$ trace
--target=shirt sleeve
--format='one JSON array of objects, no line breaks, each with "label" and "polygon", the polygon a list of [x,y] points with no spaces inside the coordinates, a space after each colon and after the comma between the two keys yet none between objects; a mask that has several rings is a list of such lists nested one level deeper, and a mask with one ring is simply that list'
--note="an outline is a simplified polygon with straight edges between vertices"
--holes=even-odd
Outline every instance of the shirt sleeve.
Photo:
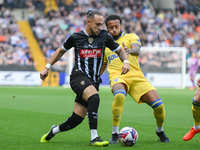
[{"label": "shirt sleeve", "polygon": [[114,52],[120,49],[122,47],[116,42],[115,41],[112,36],[108,33],[107,34],[107,40],[106,47],[107,47],[112,51]]},{"label": "shirt sleeve", "polygon": [[140,46],[141,46],[140,38],[134,33],[132,33],[131,36],[130,41],[131,39],[131,45],[136,44]]},{"label": "shirt sleeve", "polygon": [[71,48],[74,47],[73,36],[71,35],[70,37],[66,39],[62,46],[63,49],[67,51]]}]

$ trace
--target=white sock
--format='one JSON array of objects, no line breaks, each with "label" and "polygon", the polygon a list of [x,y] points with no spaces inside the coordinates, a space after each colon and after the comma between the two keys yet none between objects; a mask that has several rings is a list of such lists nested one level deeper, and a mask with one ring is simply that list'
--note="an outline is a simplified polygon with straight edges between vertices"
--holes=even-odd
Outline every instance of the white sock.
[{"label": "white sock", "polygon": [[162,127],[158,127],[157,125],[157,130],[155,131],[159,132],[163,131],[163,125]]},{"label": "white sock", "polygon": [[112,134],[116,133],[119,134],[119,126],[113,126],[113,129]]},{"label": "white sock", "polygon": [[89,130],[91,131],[91,140],[96,139],[94,138],[98,137],[97,131],[98,130],[94,129]]},{"label": "white sock", "polygon": [[60,132],[59,126],[58,126],[54,128],[53,129],[52,131],[54,135]]},{"label": "white sock", "polygon": [[194,124],[194,129],[196,130],[200,128],[200,125],[195,126]]}]

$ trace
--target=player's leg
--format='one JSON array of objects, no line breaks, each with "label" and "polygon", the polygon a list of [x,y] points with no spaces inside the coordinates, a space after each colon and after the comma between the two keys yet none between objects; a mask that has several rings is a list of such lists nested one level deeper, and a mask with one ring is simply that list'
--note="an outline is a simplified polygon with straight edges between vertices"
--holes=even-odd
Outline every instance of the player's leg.
[{"label": "player's leg", "polygon": [[[75,127],[82,122],[85,116],[86,116],[88,103],[82,99],[82,95],[83,91],[87,86],[91,84],[87,77],[84,75],[79,71],[76,71],[72,73],[74,74],[70,76],[70,85],[72,89],[76,94],[77,95],[75,101],[73,112],[71,116],[65,122],[58,126],[53,126],[49,132],[42,137],[40,141],[43,142],[47,142],[56,134],[60,132],[66,131],[71,129]],[[82,81],[84,81],[84,85],[83,83]]]},{"label": "player's leg", "polygon": [[157,126],[156,133],[159,137],[161,142],[169,142],[169,139],[165,134],[163,130],[164,121],[165,117],[165,111],[164,106],[162,100],[156,90],[151,90],[149,91],[143,95],[141,96],[140,100],[141,100],[146,103],[153,108],[154,114],[155,119],[156,119]]},{"label": "player's leg", "polygon": [[116,83],[118,84],[114,84],[112,88],[113,95],[114,97],[112,105],[113,124],[113,127],[112,136],[109,142],[110,144],[114,144],[118,143],[119,126],[120,124],[121,117],[123,110],[124,103],[127,91],[127,86],[123,83]]},{"label": "player's leg", "polygon": [[187,141],[192,139],[194,136],[196,134],[200,132],[200,89],[198,88],[193,99],[192,104],[192,112],[194,120],[194,126],[190,128],[192,129],[183,137],[183,140]]},{"label": "player's leg", "polygon": [[84,119],[86,115],[87,111],[87,107],[86,107],[81,104],[77,102],[75,102],[74,107],[74,109],[72,115],[64,122],[58,126],[54,125],[52,127],[50,131],[44,135],[42,137],[40,141],[40,142],[45,143],[43,142],[48,142],[50,141],[52,137],[54,137],[57,133],[66,131],[70,130],[74,128],[81,123]]},{"label": "player's leg", "polygon": [[89,125],[91,133],[91,140],[90,145],[93,146],[107,146],[109,143],[110,142],[101,140],[99,136],[98,137],[97,128],[98,113],[99,103],[100,99],[96,88],[92,85],[89,85],[83,92],[83,99],[85,99],[87,101],[88,105],[87,114],[89,122]]},{"label": "player's leg", "polygon": [[195,71],[194,70],[190,70],[189,72],[190,76],[190,80],[192,83],[192,87],[191,85],[190,90],[193,90],[195,87],[195,80],[194,82]]}]

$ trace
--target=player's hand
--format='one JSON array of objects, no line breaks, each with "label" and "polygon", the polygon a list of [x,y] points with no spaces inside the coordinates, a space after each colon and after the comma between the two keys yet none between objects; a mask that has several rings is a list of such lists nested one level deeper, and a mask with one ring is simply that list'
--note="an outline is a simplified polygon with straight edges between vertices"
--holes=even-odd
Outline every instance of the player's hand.
[{"label": "player's hand", "polygon": [[40,73],[40,78],[44,81],[48,75],[49,69],[45,67]]},{"label": "player's hand", "polygon": [[130,69],[129,63],[124,63],[123,68],[122,66],[122,71],[121,75],[126,74]]},{"label": "player's hand", "polygon": [[128,47],[125,46],[124,42],[122,42],[123,48],[127,55],[129,55],[129,51]]},{"label": "player's hand", "polygon": [[196,85],[200,87],[200,76],[197,80],[196,84],[198,84]]}]

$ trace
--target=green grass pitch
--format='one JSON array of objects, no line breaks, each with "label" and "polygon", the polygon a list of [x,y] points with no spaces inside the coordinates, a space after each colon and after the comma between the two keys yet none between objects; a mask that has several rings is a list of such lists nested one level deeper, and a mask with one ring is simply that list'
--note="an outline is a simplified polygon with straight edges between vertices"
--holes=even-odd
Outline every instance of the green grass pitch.
[{"label": "green grass pitch", "polygon": [[[198,134],[190,141],[183,141],[184,134],[189,131],[191,126],[193,126],[193,121],[191,108],[192,104],[192,99],[194,95],[195,91],[191,91],[188,89],[158,89],[158,92],[164,103],[166,111],[166,116],[164,130],[167,135],[170,139],[170,143],[162,143],[158,142],[158,138],[155,133],[156,125],[152,110],[147,104],[138,104],[128,96],[127,96],[124,107],[120,128],[127,126],[135,127],[139,135],[138,141],[133,147],[124,147],[119,144],[111,145],[107,147],[93,147],[89,146],[90,138],[90,132],[87,118],[85,118],[83,122],[79,126],[72,130],[58,134],[48,143],[40,143],[39,141],[42,135],[49,131],[49,130],[53,124],[58,125],[66,120],[72,113],[75,95],[70,88],[54,87],[29,87],[7,86],[0,86],[0,149],[3,150],[77,150],[101,149],[118,150],[124,149],[147,150],[187,150],[200,149],[199,138],[200,140],[200,134]],[[112,132],[112,121],[111,106],[113,97],[109,88],[100,88],[99,92],[101,100],[100,102],[98,124],[98,133],[101,138],[105,140],[109,140]]]}]

